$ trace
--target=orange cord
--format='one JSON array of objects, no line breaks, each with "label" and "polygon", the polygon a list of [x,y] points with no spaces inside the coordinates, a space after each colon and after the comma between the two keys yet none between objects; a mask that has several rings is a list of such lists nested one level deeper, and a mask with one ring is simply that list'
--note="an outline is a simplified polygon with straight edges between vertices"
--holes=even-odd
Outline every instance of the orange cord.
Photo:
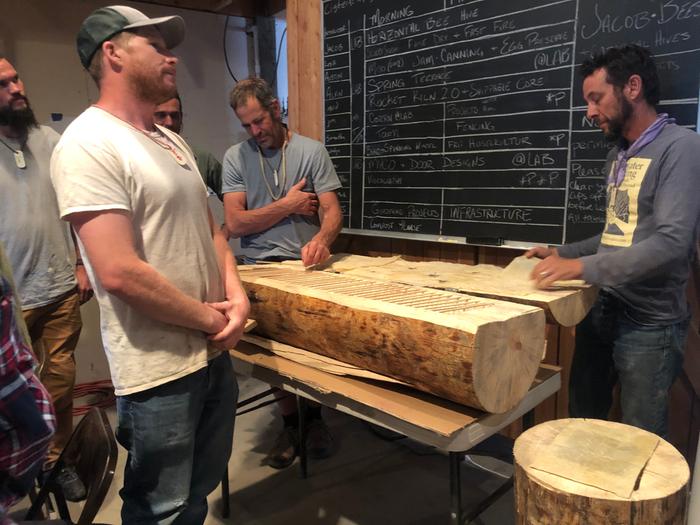
[{"label": "orange cord", "polygon": [[91,407],[95,406],[103,408],[114,406],[115,402],[114,388],[111,380],[103,380],[86,383],[83,383],[75,386],[73,396],[74,400],[81,397],[87,396],[91,396],[95,399],[90,399],[87,403],[79,405],[75,405],[73,409],[73,415],[78,416],[83,415],[88,412]]}]

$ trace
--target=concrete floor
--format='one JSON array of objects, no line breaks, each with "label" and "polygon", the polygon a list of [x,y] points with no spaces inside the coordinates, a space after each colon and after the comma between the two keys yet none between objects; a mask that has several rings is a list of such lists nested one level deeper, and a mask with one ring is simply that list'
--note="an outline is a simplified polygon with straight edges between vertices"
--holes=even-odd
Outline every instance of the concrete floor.
[{"label": "concrete floor", "polygon": [[[447,524],[449,520],[449,477],[447,456],[421,444],[405,439],[390,441],[381,439],[362,421],[335,411],[324,409],[324,415],[337,441],[338,451],[332,458],[309,462],[309,478],[301,479],[298,460],[289,468],[279,471],[261,464],[267,450],[272,444],[280,425],[275,405],[237,417],[234,440],[234,451],[229,463],[231,516],[227,520],[221,517],[221,491],[219,487],[209,498],[210,507],[206,525],[230,524],[245,525],[424,525]],[[466,510],[498,487],[513,470],[509,464],[492,458],[474,457],[480,463],[500,475],[491,474],[466,462],[462,462],[463,505]],[[117,493],[122,484],[125,454],[121,448],[114,481],[95,522],[119,524],[121,501]],[[481,525],[507,525],[514,523],[513,508],[513,493],[511,489],[473,523]],[[249,378],[239,378],[242,399],[267,389],[267,385]],[[112,409],[109,414],[113,421],[116,415]]]}]

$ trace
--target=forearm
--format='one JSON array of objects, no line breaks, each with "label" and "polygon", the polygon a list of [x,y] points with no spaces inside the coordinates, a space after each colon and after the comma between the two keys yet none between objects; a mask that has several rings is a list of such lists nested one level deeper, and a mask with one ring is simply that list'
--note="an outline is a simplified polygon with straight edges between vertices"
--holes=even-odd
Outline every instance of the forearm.
[{"label": "forearm", "polygon": [[135,309],[154,319],[165,323],[210,333],[215,331],[214,311],[204,303],[185,294],[147,263],[138,259],[134,259],[120,264],[118,268],[110,269],[110,275],[103,281],[103,285],[108,293],[114,295]]},{"label": "forearm", "polygon": [[252,210],[230,209],[226,210],[225,222],[228,230],[232,236],[237,237],[258,233],[267,230],[288,216],[291,212],[283,199],[257,209]]},{"label": "forearm", "polygon": [[630,247],[608,252],[601,253],[581,258],[584,265],[583,277],[587,281],[600,286],[613,286],[635,282],[663,273],[673,272],[679,262],[689,260],[691,243],[661,233],[657,233]]},{"label": "forearm", "polygon": [[236,302],[246,300],[247,302],[247,297],[241,283],[238,273],[234,255],[223,234],[220,230],[215,232],[213,238],[220,270],[224,284],[226,299]]},{"label": "forearm", "polygon": [[599,235],[585,239],[584,240],[556,247],[558,255],[563,258],[576,258],[584,256],[592,255],[596,253],[600,244],[601,236],[599,233]]},{"label": "forearm", "polygon": [[321,224],[319,232],[314,236],[314,240],[322,243],[326,246],[330,248],[331,244],[335,241],[343,226],[343,221],[342,212],[339,206],[330,206],[326,208],[321,208],[319,215]]}]

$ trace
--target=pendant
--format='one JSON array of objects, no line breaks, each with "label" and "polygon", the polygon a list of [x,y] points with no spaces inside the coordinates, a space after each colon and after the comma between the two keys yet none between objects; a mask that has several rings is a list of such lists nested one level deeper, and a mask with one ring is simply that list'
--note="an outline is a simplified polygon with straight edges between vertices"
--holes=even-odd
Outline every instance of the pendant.
[{"label": "pendant", "polygon": [[177,163],[182,166],[186,166],[187,162],[183,155],[173,149],[171,149]]},{"label": "pendant", "polygon": [[169,144],[162,144],[156,140],[157,143],[162,145],[172,154],[176,161],[180,166],[187,166],[187,161],[185,157],[174,147]]},{"label": "pendant", "polygon": [[273,170],[273,174],[274,182],[276,186],[279,186],[278,173],[277,169]]},{"label": "pendant", "polygon": [[25,169],[27,165],[22,150],[13,150],[15,162],[16,162],[16,166],[21,169]]}]

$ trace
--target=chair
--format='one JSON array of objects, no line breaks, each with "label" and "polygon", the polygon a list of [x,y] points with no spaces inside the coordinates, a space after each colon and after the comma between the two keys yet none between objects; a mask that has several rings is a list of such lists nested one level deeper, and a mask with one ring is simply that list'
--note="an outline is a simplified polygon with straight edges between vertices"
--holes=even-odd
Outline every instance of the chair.
[{"label": "chair", "polygon": [[[113,478],[118,452],[115,437],[104,410],[93,406],[75,428],[67,444],[23,519],[26,521],[43,520],[41,507],[48,502],[49,495],[53,494],[58,512],[64,523],[79,525],[91,524],[103,502]],[[86,488],[87,494],[78,520],[73,522],[64,497],[54,480],[65,464],[74,465],[79,476]]]}]

